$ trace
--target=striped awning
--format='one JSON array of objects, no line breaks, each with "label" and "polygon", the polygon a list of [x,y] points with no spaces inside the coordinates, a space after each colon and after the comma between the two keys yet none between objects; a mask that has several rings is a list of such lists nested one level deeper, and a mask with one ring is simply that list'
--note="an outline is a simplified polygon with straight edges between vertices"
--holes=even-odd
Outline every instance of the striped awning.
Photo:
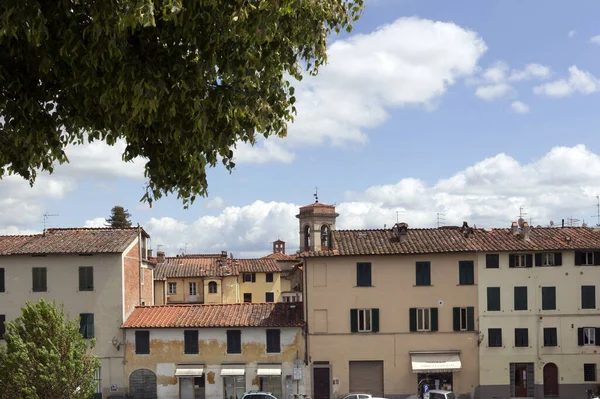
[{"label": "striped awning", "polygon": [[461,362],[459,354],[453,353],[440,353],[438,354],[411,354],[411,360],[413,373],[428,373],[451,372],[461,370]]}]

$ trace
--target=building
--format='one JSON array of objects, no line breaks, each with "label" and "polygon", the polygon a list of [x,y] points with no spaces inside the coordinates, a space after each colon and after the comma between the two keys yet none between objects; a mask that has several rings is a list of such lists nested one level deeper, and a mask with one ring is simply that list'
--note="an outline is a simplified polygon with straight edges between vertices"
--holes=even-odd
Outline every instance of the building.
[{"label": "building", "polygon": [[137,307],[123,326],[125,330],[127,359],[126,372],[129,377],[130,392],[136,397],[157,397],[162,399],[187,398],[201,399],[210,398],[239,399],[247,390],[264,390],[272,392],[279,398],[289,398],[291,393],[304,393],[303,363],[304,357],[304,323],[302,315],[302,304],[272,303],[241,303],[237,304],[202,305],[194,304]]},{"label": "building", "polygon": [[212,304],[228,304],[246,302],[279,302],[281,297],[281,269],[277,261],[271,258],[253,259],[236,259],[226,256],[228,252],[224,251],[220,254],[208,254],[184,255],[173,257],[164,257],[164,253],[159,252],[155,273],[155,304],[187,303]]},{"label": "building", "polygon": [[3,322],[20,316],[22,307],[26,301],[34,302],[41,298],[64,303],[65,310],[71,318],[81,317],[81,331],[85,338],[96,338],[95,353],[101,361],[101,367],[96,377],[99,381],[98,397],[107,397],[110,393],[127,392],[124,377],[125,354],[121,347],[125,334],[120,327],[138,304],[153,304],[153,264],[147,260],[149,235],[143,229],[77,228],[72,229],[48,229],[42,235],[0,236],[0,333],[4,331]]},{"label": "building", "polygon": [[571,398],[583,397],[586,390],[598,383],[597,367],[600,360],[600,307],[596,285],[600,285],[600,232],[584,227],[532,228],[522,221],[513,224],[510,229],[496,229],[477,235],[482,236],[478,256],[479,296],[479,324],[484,338],[480,347],[481,393],[483,398],[546,397]]},{"label": "building", "polygon": [[291,255],[286,254],[286,243],[279,239],[273,243],[273,252],[262,259],[275,259],[280,266],[281,272],[281,302],[295,302],[302,301],[302,289],[293,281],[294,277],[297,277],[298,267],[302,261],[298,258],[297,254]]},{"label": "building", "polygon": [[472,395],[479,383],[478,324],[477,258],[472,228],[409,229],[405,223],[399,223],[391,229],[369,230],[336,230],[335,225],[337,214],[334,206],[317,203],[300,208],[298,216],[300,231],[300,255],[303,259],[304,299],[305,315],[308,325],[307,343],[308,387],[314,399],[326,399],[351,392],[365,392],[388,398],[406,397],[416,393],[420,382],[426,381],[430,387],[449,388],[459,394]]}]

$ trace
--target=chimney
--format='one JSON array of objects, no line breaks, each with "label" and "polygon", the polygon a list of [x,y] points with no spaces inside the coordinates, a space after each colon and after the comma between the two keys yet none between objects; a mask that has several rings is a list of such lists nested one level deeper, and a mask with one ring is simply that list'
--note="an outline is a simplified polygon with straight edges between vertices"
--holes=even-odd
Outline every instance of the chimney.
[{"label": "chimney", "polygon": [[233,253],[228,254],[230,255],[230,259],[231,259],[235,258],[233,257]]},{"label": "chimney", "polygon": [[228,252],[226,251],[221,251],[221,257],[223,258],[227,258],[228,254]]},{"label": "chimney", "polygon": [[163,251],[157,251],[157,263],[164,263],[165,259],[165,252]]},{"label": "chimney", "polygon": [[408,236],[408,224],[403,222],[401,223],[396,223],[392,229],[394,237],[400,242],[404,242],[407,240]]},{"label": "chimney", "polygon": [[564,228],[565,226],[564,219],[562,219],[562,226],[560,227]]},{"label": "chimney", "polygon": [[510,227],[511,232],[513,235],[517,235],[518,233],[519,228],[518,227],[517,222],[513,221],[511,224],[511,229]]},{"label": "chimney", "polygon": [[147,249],[147,258],[149,258],[153,257],[153,250],[151,249]]},{"label": "chimney", "polygon": [[461,231],[466,238],[468,238],[472,237],[474,233],[474,229],[471,227],[469,227],[467,222],[465,220],[461,228]]},{"label": "chimney", "polygon": [[530,241],[530,236],[531,228],[528,223],[529,222],[524,222],[523,224],[522,231],[523,239],[526,241]]}]

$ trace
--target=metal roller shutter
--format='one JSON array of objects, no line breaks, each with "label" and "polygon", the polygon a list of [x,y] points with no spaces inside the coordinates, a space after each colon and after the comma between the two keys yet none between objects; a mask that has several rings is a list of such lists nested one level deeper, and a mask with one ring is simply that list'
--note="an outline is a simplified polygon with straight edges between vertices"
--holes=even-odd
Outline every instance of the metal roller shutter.
[{"label": "metal roller shutter", "polygon": [[383,361],[350,361],[349,364],[350,392],[357,393],[367,393],[377,397],[383,397],[384,393],[383,370]]}]

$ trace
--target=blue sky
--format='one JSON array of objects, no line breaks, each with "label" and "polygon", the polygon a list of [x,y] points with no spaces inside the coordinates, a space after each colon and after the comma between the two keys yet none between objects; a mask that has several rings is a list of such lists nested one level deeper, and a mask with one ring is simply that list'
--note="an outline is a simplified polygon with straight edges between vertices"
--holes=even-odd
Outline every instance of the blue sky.
[{"label": "blue sky", "polygon": [[150,209],[138,202],[143,194],[143,160],[127,166],[119,162],[119,149],[98,145],[70,149],[71,165],[58,167],[54,176],[42,176],[34,189],[15,178],[0,182],[4,199],[0,203],[0,232],[13,234],[42,230],[42,213],[59,214],[49,220],[52,227],[97,226],[115,204],[124,205],[153,236],[153,246],[160,245],[172,254],[185,247],[188,252],[214,252],[223,249],[240,256],[256,256],[270,251],[270,242],[280,237],[297,247],[296,207],[312,202],[315,185],[319,187],[320,202],[339,204],[338,228],[378,228],[395,223],[397,210],[412,227],[434,227],[437,212],[444,212],[447,224],[460,224],[464,219],[484,227],[508,226],[523,205],[535,225],[573,216],[594,225],[596,195],[600,194],[599,136],[600,46],[599,3],[590,1],[571,4],[555,1],[483,1],[370,0],[352,35],[333,36],[330,45],[330,63],[317,78],[307,78],[299,85],[298,117],[286,140],[270,139],[255,149],[239,146],[237,168],[230,174],[220,167],[209,172],[209,198],[199,200],[187,211],[176,198],[163,198]]}]

